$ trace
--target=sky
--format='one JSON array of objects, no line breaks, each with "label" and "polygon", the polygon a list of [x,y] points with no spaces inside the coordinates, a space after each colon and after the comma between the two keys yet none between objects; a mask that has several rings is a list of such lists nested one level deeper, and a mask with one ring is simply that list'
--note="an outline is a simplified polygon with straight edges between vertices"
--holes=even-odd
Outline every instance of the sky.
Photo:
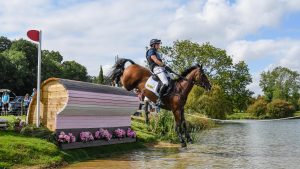
[{"label": "sky", "polygon": [[87,67],[88,73],[92,75],[98,75],[100,64],[106,73],[114,62],[114,56],[129,58],[139,63],[144,63],[145,49],[151,38],[158,38],[162,40],[164,45],[172,45],[173,41],[186,39],[200,43],[208,42],[219,48],[226,49],[228,54],[232,56],[234,63],[245,61],[248,65],[253,78],[253,83],[247,87],[257,95],[262,93],[259,84],[260,73],[278,66],[284,66],[300,72],[300,0],[169,0],[62,0],[32,0],[28,1],[20,0],[0,0],[0,36],[5,36],[12,40],[23,38],[27,39],[26,32],[30,29],[42,29],[42,49],[58,51],[64,56],[64,60],[74,60]]}]

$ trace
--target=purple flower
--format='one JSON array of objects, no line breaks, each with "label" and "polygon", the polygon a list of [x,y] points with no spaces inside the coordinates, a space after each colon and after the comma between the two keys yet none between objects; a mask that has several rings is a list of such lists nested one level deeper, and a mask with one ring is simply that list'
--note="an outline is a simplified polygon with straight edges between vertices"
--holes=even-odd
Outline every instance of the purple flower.
[{"label": "purple flower", "polygon": [[126,136],[126,132],[122,129],[119,128],[114,131],[114,136],[117,138],[124,138]]},{"label": "purple flower", "polygon": [[136,137],[136,133],[130,128],[128,128],[126,135],[127,133],[127,137],[131,138],[135,138]]},{"label": "purple flower", "polygon": [[95,132],[95,138],[98,139],[104,139],[108,141],[112,138],[112,135],[108,130],[104,129],[101,128],[100,130]]},{"label": "purple flower", "polygon": [[60,143],[69,143],[76,142],[76,140],[75,135],[74,137],[72,133],[70,133],[67,135],[62,131],[61,131],[58,137],[58,140],[56,140]]},{"label": "purple flower", "polygon": [[87,132],[81,132],[80,134],[80,138],[82,142],[84,142],[93,141],[94,139],[94,138],[91,132],[85,131]]}]

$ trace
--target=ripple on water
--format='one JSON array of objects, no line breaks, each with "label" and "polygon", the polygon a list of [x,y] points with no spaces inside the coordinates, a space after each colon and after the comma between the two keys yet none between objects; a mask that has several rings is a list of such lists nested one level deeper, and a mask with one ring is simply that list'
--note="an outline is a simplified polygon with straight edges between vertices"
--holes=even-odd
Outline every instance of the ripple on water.
[{"label": "ripple on water", "polygon": [[281,121],[271,121],[267,122],[253,121],[243,121],[236,123],[228,124],[224,124],[220,127],[198,133],[198,139],[196,144],[188,145],[188,149],[183,149],[175,147],[169,147],[165,148],[161,147],[144,149],[135,151],[125,154],[116,155],[109,157],[91,161],[83,162],[68,166],[65,168],[100,168],[123,169],[155,168],[172,169],[216,168],[239,168],[260,169],[270,168],[274,169],[279,168],[299,168],[300,164],[300,120],[285,120]]}]

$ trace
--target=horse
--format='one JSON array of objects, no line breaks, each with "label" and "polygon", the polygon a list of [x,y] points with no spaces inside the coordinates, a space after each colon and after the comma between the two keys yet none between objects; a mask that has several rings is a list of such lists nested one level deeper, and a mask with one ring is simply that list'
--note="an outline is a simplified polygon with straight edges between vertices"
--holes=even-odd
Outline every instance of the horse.
[{"label": "horse", "polygon": [[[200,86],[207,90],[211,90],[211,85],[203,69],[202,65],[197,64],[194,66],[192,66],[181,73],[180,78],[174,82],[174,84],[171,90],[167,95],[162,98],[162,103],[161,108],[172,111],[175,119],[176,125],[175,129],[182,147],[186,147],[187,146],[186,142],[183,137],[183,132],[188,143],[192,143],[192,139],[188,131],[184,114],[184,106],[187,100],[188,95],[195,84],[196,85]],[[142,92],[142,94],[148,98],[152,102],[156,103],[158,98],[154,93],[145,88],[145,85],[148,79],[152,74],[149,69],[146,68],[137,64],[133,61],[129,59],[123,58],[119,58],[116,62],[113,68],[110,76],[111,80],[118,84],[121,83],[124,88],[129,91],[136,89]],[[129,62],[132,64],[125,68],[125,63]]]}]

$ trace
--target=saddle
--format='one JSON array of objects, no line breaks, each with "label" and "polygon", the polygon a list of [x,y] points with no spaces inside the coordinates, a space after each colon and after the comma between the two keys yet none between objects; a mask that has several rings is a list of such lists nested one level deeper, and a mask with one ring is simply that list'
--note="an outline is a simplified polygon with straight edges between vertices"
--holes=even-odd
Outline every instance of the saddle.
[{"label": "saddle", "polygon": [[[145,88],[149,90],[155,94],[157,96],[159,96],[159,91],[161,87],[162,83],[157,75],[153,74],[151,75],[153,76],[150,76],[145,85]],[[174,81],[169,77],[168,76],[169,84],[168,88],[167,90],[163,96],[165,96],[169,95],[172,90],[174,85]]]}]

